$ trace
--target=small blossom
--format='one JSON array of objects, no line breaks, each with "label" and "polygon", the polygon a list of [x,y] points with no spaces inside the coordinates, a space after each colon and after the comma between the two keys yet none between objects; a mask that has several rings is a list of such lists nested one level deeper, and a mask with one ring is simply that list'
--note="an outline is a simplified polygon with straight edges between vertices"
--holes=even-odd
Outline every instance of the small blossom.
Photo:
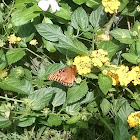
[{"label": "small blossom", "polygon": [[131,140],[138,140],[138,138],[137,137],[133,135],[131,138]]},{"label": "small blossom", "polygon": [[4,41],[0,39],[0,47],[2,47],[6,44],[5,43]]},{"label": "small blossom", "polygon": [[137,11],[140,12],[140,6],[139,4],[136,8]]},{"label": "small blossom", "polygon": [[138,30],[140,30],[140,26],[138,26]]},{"label": "small blossom", "polygon": [[116,12],[120,5],[120,2],[117,0],[102,0],[102,5],[104,6],[106,14],[107,13],[114,14],[112,13]]},{"label": "small blossom", "polygon": [[21,40],[21,38],[19,37],[17,37],[17,42],[20,42]]},{"label": "small blossom", "polygon": [[134,127],[140,125],[140,111],[135,111],[137,112],[131,113],[128,117],[127,122],[128,122],[130,127]]},{"label": "small blossom", "polygon": [[17,40],[17,36],[16,38],[15,34],[11,34],[13,35],[8,36],[8,40],[10,44],[16,44]]},{"label": "small blossom", "polygon": [[112,38],[111,37],[108,33],[103,33],[105,34],[98,35],[98,39],[104,41],[108,41]]},{"label": "small blossom", "polygon": [[38,44],[37,40],[35,39],[34,39],[30,41],[29,44],[34,45],[34,46]]},{"label": "small blossom", "polygon": [[91,60],[89,56],[83,55],[81,56],[76,56],[74,59],[73,65],[76,65],[77,70],[79,75],[83,75],[87,74],[91,72]]},{"label": "small blossom", "polygon": [[122,38],[122,39],[126,38],[126,37],[123,33]]},{"label": "small blossom", "polygon": [[60,11],[60,8],[56,0],[41,0],[38,2],[38,6],[44,11],[47,11],[49,7],[50,5],[51,7],[52,13],[57,12],[55,11]]},{"label": "small blossom", "polygon": [[109,62],[109,58],[107,57],[108,53],[109,52],[102,50],[104,49],[98,49],[100,50],[96,50],[92,51],[91,58],[92,64],[97,67],[101,67],[107,62]]}]

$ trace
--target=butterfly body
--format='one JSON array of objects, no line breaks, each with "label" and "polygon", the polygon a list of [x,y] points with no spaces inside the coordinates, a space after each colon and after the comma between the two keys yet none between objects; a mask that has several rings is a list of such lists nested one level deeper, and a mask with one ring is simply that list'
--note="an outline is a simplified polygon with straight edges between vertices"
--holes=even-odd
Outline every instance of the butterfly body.
[{"label": "butterfly body", "polygon": [[76,66],[74,65],[70,66],[72,67],[67,67],[53,72],[49,75],[47,79],[52,81],[56,81],[61,83],[62,85],[70,87],[72,86],[75,79],[76,73],[77,73]]}]

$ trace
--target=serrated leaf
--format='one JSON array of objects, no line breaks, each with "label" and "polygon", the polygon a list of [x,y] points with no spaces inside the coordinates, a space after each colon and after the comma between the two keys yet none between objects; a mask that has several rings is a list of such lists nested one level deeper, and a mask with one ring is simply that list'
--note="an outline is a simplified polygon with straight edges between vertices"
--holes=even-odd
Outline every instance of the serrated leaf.
[{"label": "serrated leaf", "polygon": [[97,9],[90,14],[90,18],[89,19],[92,26],[97,29],[101,27],[105,24],[106,20],[106,12],[105,14],[103,6],[99,6]]},{"label": "serrated leaf", "polygon": [[86,0],[86,5],[89,7],[97,9],[101,3],[101,1],[99,0]]},{"label": "serrated leaf", "polygon": [[128,102],[124,102],[124,103],[119,110],[117,116],[121,119],[124,124],[127,124],[127,119],[128,115],[130,115],[134,110],[129,104]]},{"label": "serrated leaf", "polygon": [[20,127],[25,127],[30,126],[35,122],[36,118],[37,117],[27,116],[29,117],[24,117],[20,119],[19,120],[18,124],[16,124]]},{"label": "serrated leaf", "polygon": [[79,113],[80,108],[80,104],[78,103],[75,104],[66,106],[66,113],[71,115],[75,115]]},{"label": "serrated leaf", "polygon": [[111,106],[110,102],[106,99],[104,98],[101,102],[100,106],[103,114],[105,116],[109,113]]},{"label": "serrated leaf", "polygon": [[114,131],[114,135],[113,136],[114,140],[127,140],[129,138],[128,127],[118,118],[117,118],[115,123],[116,123]]},{"label": "serrated leaf", "polygon": [[87,30],[85,29],[87,28],[89,24],[88,20],[88,16],[84,9],[81,7],[80,7],[76,9],[73,13],[71,17],[71,24],[75,29],[79,30],[79,29],[83,30]]},{"label": "serrated leaf", "polygon": [[66,92],[61,89],[57,88],[54,88],[54,89],[56,93],[52,103],[53,106],[56,107],[61,105],[65,102],[66,98]]},{"label": "serrated leaf", "polygon": [[4,128],[9,127],[12,123],[9,119],[5,118],[4,117],[0,115],[0,128]]},{"label": "serrated leaf", "polygon": [[6,57],[9,65],[10,64],[14,63],[20,60],[25,54],[25,53],[22,48],[17,48],[15,49],[10,49],[8,52],[7,50]]},{"label": "serrated leaf", "polygon": [[122,56],[129,62],[133,63],[134,64],[138,64],[138,61],[137,61],[139,57],[134,54],[130,53],[123,53]]},{"label": "serrated leaf", "polygon": [[27,95],[31,93],[33,90],[33,88],[30,82],[28,81],[22,81],[16,78],[10,77],[6,78],[8,79],[2,81],[1,83],[0,81],[0,88],[4,89],[5,90],[16,92],[22,94],[27,94]]},{"label": "serrated leaf", "polygon": [[53,88],[49,87],[51,88],[43,88],[36,90],[29,95],[29,99],[33,100],[32,101],[32,105],[31,106],[32,110],[40,110],[44,108],[44,107],[48,105],[52,97],[54,92]]},{"label": "serrated leaf", "polygon": [[103,41],[99,44],[98,48],[101,49],[106,50],[108,53],[108,57],[111,59],[114,54],[115,56],[115,54],[117,51],[119,47],[117,46],[119,45],[117,45],[111,41]]},{"label": "serrated leaf", "polygon": [[12,20],[11,18],[12,23],[16,26],[20,26],[27,23],[27,22],[36,17],[40,15],[41,9],[37,6],[39,5],[32,5],[34,6],[27,8],[25,8],[21,11],[17,10],[16,9],[12,15]]},{"label": "serrated leaf", "polygon": [[98,79],[98,83],[101,90],[104,94],[108,94],[107,93],[112,86],[112,79],[108,76],[104,76],[106,75],[99,74]]},{"label": "serrated leaf", "polygon": [[60,27],[56,25],[47,23],[43,23],[39,24],[35,26],[37,31],[38,31],[39,34],[47,40],[52,41],[58,41],[59,38],[63,38],[63,36],[64,36]]},{"label": "serrated leaf", "polygon": [[59,115],[51,114],[48,119],[48,121],[49,125],[53,126],[57,126],[61,125],[62,121],[61,117],[57,116]]},{"label": "serrated leaf", "polygon": [[60,11],[55,12],[55,15],[59,17],[63,18],[67,20],[70,20],[71,18],[71,13],[70,9],[71,9],[69,5],[65,3],[60,3],[61,7]]},{"label": "serrated leaf", "polygon": [[67,103],[73,103],[79,100],[86,95],[88,91],[88,87],[86,81],[83,82],[79,85],[72,86],[72,87],[68,89],[67,96]]},{"label": "serrated leaf", "polygon": [[6,66],[7,62],[6,61],[5,55],[3,51],[4,50],[0,50],[0,70],[3,70]]},{"label": "serrated leaf", "polygon": [[85,45],[81,42],[76,39],[72,39],[67,37],[62,37],[64,38],[59,38],[59,44],[55,47],[59,48],[63,48],[72,52],[76,53],[80,55],[89,55],[89,53]]},{"label": "serrated leaf", "polygon": [[118,40],[122,43],[128,44],[132,44],[134,41],[133,37],[132,36],[132,31],[126,29],[122,29],[118,28],[119,29],[115,29],[110,32],[110,33],[114,38]]}]

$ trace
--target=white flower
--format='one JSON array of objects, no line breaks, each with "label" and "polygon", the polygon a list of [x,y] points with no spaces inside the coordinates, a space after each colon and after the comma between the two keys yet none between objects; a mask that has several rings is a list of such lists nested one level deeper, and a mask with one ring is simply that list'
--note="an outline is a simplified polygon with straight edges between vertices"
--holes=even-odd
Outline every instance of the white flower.
[{"label": "white flower", "polygon": [[56,0],[41,0],[38,2],[38,6],[44,11],[47,11],[49,7],[50,5],[51,7],[52,13],[53,13],[60,10],[60,8]]}]

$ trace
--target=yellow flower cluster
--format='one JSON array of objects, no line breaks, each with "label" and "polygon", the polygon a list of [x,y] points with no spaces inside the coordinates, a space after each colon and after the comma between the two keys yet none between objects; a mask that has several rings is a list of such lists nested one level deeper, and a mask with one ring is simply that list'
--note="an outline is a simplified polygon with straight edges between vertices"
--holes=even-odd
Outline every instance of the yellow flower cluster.
[{"label": "yellow flower cluster", "polygon": [[91,72],[91,60],[89,56],[83,55],[81,56],[76,56],[74,59],[73,65],[76,65],[77,70],[80,76],[81,75],[87,74]]},{"label": "yellow flower cluster", "polygon": [[8,36],[8,40],[10,44],[16,44],[16,42],[20,42],[21,40],[21,38],[20,37],[16,37],[15,34],[11,34],[13,35]]},{"label": "yellow flower cluster", "polygon": [[116,10],[117,12],[118,7],[119,9],[120,3],[118,0],[102,0],[102,5],[104,6],[105,10],[106,13],[110,12],[108,13],[113,14]]},{"label": "yellow flower cluster", "polygon": [[138,66],[132,67],[132,68],[130,71],[128,67],[123,65],[119,66],[114,65],[110,65],[110,69],[108,73],[108,74],[112,79],[113,83],[112,81],[112,85],[114,85],[114,86],[118,84],[118,83],[122,86],[126,86],[131,82],[135,85],[139,85],[140,83],[140,67]]},{"label": "yellow flower cluster", "polygon": [[109,62],[109,58],[107,57],[108,53],[109,52],[102,50],[104,49],[101,49],[93,51],[92,50],[91,59],[93,66],[99,67],[99,68],[103,66],[104,63]]},{"label": "yellow flower cluster", "polygon": [[128,116],[127,121],[128,122],[130,127],[134,127],[140,125],[140,111],[135,111],[137,112],[132,113]]},{"label": "yellow flower cluster", "polygon": [[29,44],[34,45],[34,46],[38,44],[37,40],[35,39],[34,39],[30,41]]},{"label": "yellow flower cluster", "polygon": [[138,140],[138,138],[137,137],[133,135],[131,138],[131,140]]}]

